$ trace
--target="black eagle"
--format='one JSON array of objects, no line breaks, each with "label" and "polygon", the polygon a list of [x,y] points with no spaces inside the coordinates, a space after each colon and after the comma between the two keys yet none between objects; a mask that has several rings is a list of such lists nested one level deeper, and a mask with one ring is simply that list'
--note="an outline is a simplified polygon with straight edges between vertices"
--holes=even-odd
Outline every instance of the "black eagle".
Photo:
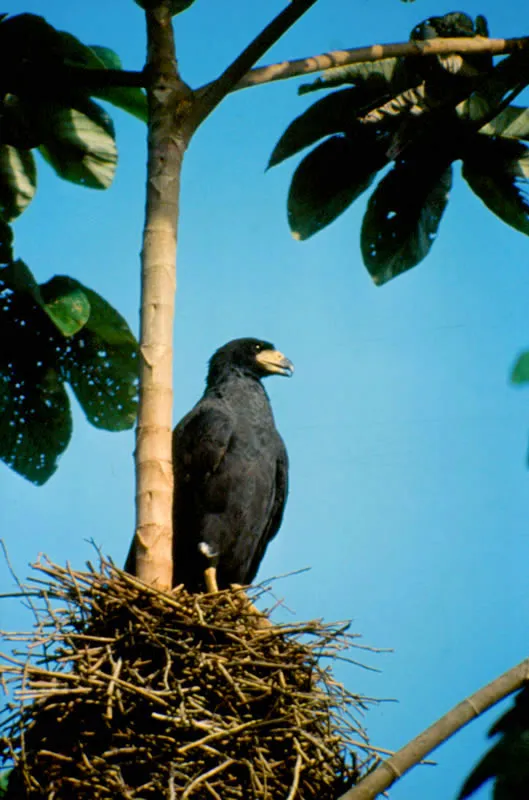
[{"label": "black eagle", "polygon": [[[288,457],[284,443],[276,428],[270,402],[260,379],[272,374],[290,376],[293,372],[293,364],[270,343],[252,338],[232,340],[217,351],[210,360],[205,392],[197,404],[177,425],[173,433],[174,503],[173,585],[184,584],[189,591],[214,591],[236,584],[250,584],[255,577],[268,544],[278,531],[282,518],[288,490]],[[132,546],[125,569],[135,574],[135,552]]]}]

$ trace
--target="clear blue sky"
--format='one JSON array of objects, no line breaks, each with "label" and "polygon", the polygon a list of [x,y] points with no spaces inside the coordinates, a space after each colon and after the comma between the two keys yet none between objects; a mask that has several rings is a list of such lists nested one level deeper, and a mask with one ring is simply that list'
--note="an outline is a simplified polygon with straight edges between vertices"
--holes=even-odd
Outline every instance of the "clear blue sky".
[{"label": "clear blue sky", "polygon": [[[296,81],[240,92],[226,100],[193,140],[184,165],[175,347],[175,423],[202,393],[206,361],[216,348],[233,337],[250,335],[270,339],[296,363],[293,380],[268,379],[267,386],[291,458],[291,489],[284,524],[261,569],[260,579],[311,565],[311,571],[276,585],[297,618],[354,619],[353,627],[370,645],[393,648],[395,654],[368,658],[382,674],[339,668],[338,675],[352,690],[400,701],[371,711],[366,721],[374,744],[395,750],[457,702],[527,655],[529,540],[527,536],[529,477],[525,462],[529,429],[529,393],[508,386],[508,373],[518,352],[529,345],[529,240],[494,218],[458,179],[433,252],[419,267],[380,289],[374,287],[360,261],[358,232],[365,199],[319,235],[302,245],[290,239],[284,203],[295,160],[265,174],[264,169],[273,145],[290,120],[314,99],[296,97]],[[103,194],[62,183],[42,164],[37,197],[15,226],[17,255],[27,262],[40,282],[60,273],[75,276],[113,303],[137,332],[139,293],[139,253],[144,201],[145,131],[140,123],[116,111],[120,163],[114,186]],[[39,552],[80,569],[93,552],[87,540],[92,538],[119,563],[124,559],[133,529],[133,434],[104,434],[89,426],[74,402],[74,436],[56,474],[44,488],[35,488],[0,464],[1,529],[17,572],[23,576]],[[485,0],[453,4],[430,0],[405,5],[395,0],[323,0],[268,54],[267,63],[339,48],[406,39],[412,27],[427,16],[457,10],[487,15],[493,36],[524,35],[525,4]],[[177,51],[183,76],[193,87],[214,77],[282,5],[276,0],[256,4],[241,0],[196,0],[195,6],[176,20]],[[19,0],[5,3],[6,11],[39,13],[87,43],[111,46],[120,54],[127,68],[140,69],[144,60],[143,16],[132,0],[93,0],[89,4],[56,0]],[[438,767],[419,767],[391,791],[394,800],[450,800],[485,745],[484,732],[498,714],[497,708],[437,752]],[[29,614],[15,602],[0,606],[0,627],[22,628],[30,624]],[[7,591],[12,579],[0,563],[0,589]]]}]

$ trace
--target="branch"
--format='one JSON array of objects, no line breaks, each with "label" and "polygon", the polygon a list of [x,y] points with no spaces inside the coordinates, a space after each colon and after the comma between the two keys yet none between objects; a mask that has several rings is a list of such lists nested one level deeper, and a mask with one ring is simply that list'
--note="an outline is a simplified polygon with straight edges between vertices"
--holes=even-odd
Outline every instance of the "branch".
[{"label": "branch", "polygon": [[[391,57],[422,56],[458,53],[490,53],[496,55],[529,49],[529,37],[506,39],[492,39],[481,37],[471,38],[438,38],[422,41],[411,41],[343,50],[332,51],[318,55],[269,65],[252,69],[234,85],[230,87],[229,91],[237,90],[285,79],[304,75],[361,62],[372,62]],[[202,91],[207,90],[216,83],[203,87]]]},{"label": "branch", "polygon": [[253,65],[261,58],[268,49],[314,5],[317,0],[291,0],[288,6],[281,11],[243,51],[221,75],[216,80],[200,89],[196,110],[199,118],[197,124],[204,120],[224,98],[227,94],[233,90],[248,72]]},{"label": "branch", "polygon": [[472,720],[507,696],[521,687],[529,678],[529,657],[464,700],[406,745],[393,756],[379,765],[375,770],[339,798],[339,800],[371,800],[387,789],[427,755]]}]

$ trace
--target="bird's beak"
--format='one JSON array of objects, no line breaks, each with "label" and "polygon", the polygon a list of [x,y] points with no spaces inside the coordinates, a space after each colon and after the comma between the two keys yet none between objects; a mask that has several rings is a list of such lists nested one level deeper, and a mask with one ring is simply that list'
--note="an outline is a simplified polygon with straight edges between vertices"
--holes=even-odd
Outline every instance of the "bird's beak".
[{"label": "bird's beak", "polygon": [[276,350],[263,350],[256,355],[256,361],[268,372],[274,374],[278,374],[290,377],[294,371],[294,364],[280,352]]}]

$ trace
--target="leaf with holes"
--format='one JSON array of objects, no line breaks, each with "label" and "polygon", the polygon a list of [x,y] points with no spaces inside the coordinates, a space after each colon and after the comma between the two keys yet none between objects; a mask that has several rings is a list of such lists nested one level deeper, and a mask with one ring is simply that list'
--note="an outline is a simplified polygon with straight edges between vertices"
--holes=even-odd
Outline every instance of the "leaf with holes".
[{"label": "leaf with holes", "polygon": [[291,123],[280,138],[273,151],[268,164],[268,168],[275,166],[303,149],[313,144],[320,139],[334,133],[345,133],[355,126],[358,113],[365,111],[365,107],[369,101],[368,95],[361,86],[330,93],[312,105]]},{"label": "leaf with holes", "polygon": [[529,351],[525,351],[518,356],[511,373],[511,381],[516,384],[529,383]]},{"label": "leaf with holes", "polygon": [[47,106],[41,112],[46,115],[39,121],[46,136],[39,150],[60,177],[75,183],[99,189],[108,188],[113,180],[117,163],[117,151],[114,136],[114,129],[110,118],[101,107],[90,101],[86,101],[77,108],[67,108],[59,106]]},{"label": "leaf with holes", "polygon": [[36,169],[33,156],[30,151],[20,150],[8,144],[0,144],[0,214],[5,222],[9,222],[19,216],[32,200],[36,190]]},{"label": "leaf with holes", "polygon": [[470,187],[488,208],[507,224],[529,236],[529,203],[526,193],[529,177],[529,148],[520,142],[506,139],[491,139],[478,133],[463,156],[462,174]]},{"label": "leaf with holes", "polygon": [[0,458],[17,472],[38,485],[44,483],[55,471],[59,457],[69,442],[72,427],[68,397],[63,384],[69,380],[88,418],[94,425],[110,430],[123,430],[132,426],[136,413],[138,372],[137,343],[123,318],[97,294],[73,279],[60,276],[38,286],[28,267],[20,260],[0,270],[0,440]]},{"label": "leaf with holes", "polygon": [[28,266],[21,260],[16,260],[5,267],[2,271],[2,281],[5,288],[20,295],[25,294],[44,311],[63,336],[71,336],[80,330],[87,321],[90,315],[90,306],[87,296],[78,282],[65,276],[57,276],[45,284],[39,286]]},{"label": "leaf with holes", "polygon": [[0,340],[3,346],[0,350],[0,458],[15,471],[37,485],[45,483],[56,470],[58,458],[65,449],[71,437],[72,425],[68,398],[58,371],[58,351],[61,337],[47,316],[35,302],[29,292],[11,290],[3,280],[4,270],[0,270]]},{"label": "leaf with holes", "polygon": [[294,238],[300,240],[307,239],[331,223],[361,194],[368,188],[378,171],[385,163],[384,147],[367,132],[363,132],[354,138],[336,136],[328,139],[319,145],[301,161],[293,175],[288,196],[288,222]]},{"label": "leaf with holes", "polygon": [[428,253],[435,239],[442,216],[447,204],[452,181],[452,168],[444,163],[434,164],[432,160],[418,161],[414,159],[407,162],[399,162],[380,182],[369,200],[361,228],[361,247],[364,263],[376,284],[381,285],[419,263]]},{"label": "leaf with holes", "polygon": [[118,312],[96,293],[82,286],[90,304],[90,318],[82,330],[68,341],[61,359],[61,374],[70,384],[89,421],[96,427],[117,431],[132,428],[137,412],[139,367],[138,362],[138,346],[136,340],[125,321]]}]

